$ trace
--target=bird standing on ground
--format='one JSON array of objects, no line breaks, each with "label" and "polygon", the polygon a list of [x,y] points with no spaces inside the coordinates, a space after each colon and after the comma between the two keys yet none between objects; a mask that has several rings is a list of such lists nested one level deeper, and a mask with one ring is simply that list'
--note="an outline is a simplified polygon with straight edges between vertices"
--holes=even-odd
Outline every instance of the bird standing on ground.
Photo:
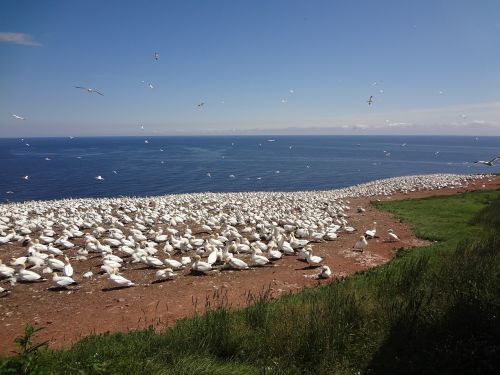
[{"label": "bird standing on ground", "polygon": [[353,247],[354,252],[355,251],[359,251],[361,252],[367,247],[368,243],[365,237],[364,236],[360,236],[359,240],[357,241]]},{"label": "bird standing on ground", "polygon": [[373,229],[371,230],[366,230],[365,233],[366,238],[369,239],[374,238],[376,235],[376,228],[377,222],[374,221],[373,224]]}]

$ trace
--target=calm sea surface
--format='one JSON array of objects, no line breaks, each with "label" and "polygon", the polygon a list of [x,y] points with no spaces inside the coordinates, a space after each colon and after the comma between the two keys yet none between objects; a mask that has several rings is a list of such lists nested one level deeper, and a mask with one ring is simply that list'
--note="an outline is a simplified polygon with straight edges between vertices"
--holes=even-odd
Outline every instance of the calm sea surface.
[{"label": "calm sea surface", "polygon": [[[229,137],[161,137],[65,138],[0,139],[0,201],[42,200],[71,197],[138,196],[193,192],[268,191],[284,191],[330,189],[347,186],[381,178],[426,173],[465,173],[500,172],[500,166],[484,167],[472,164],[477,159],[485,160],[500,153],[500,137],[374,136],[267,136]],[[99,175],[103,177],[101,182],[94,178]],[[27,175],[29,180],[22,179]]]}]

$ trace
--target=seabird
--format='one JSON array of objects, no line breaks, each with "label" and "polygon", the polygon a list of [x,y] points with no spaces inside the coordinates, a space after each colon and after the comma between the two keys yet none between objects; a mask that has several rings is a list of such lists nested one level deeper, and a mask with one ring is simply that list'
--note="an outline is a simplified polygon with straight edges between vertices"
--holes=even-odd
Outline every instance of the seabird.
[{"label": "seabird", "polygon": [[12,114],[12,118],[13,117],[16,119],[21,120],[25,120],[25,118],[20,116],[16,114]]},{"label": "seabird", "polygon": [[370,106],[373,102],[373,96],[371,95],[367,101],[368,105]]},{"label": "seabird", "polygon": [[500,156],[495,156],[495,157],[488,161],[484,161],[480,160],[474,161],[475,164],[481,164],[489,166],[492,166],[496,165],[493,163],[497,160],[500,160]]},{"label": "seabird", "polygon": [[89,93],[94,93],[98,94],[102,96],[105,96],[102,93],[92,88],[81,87],[79,86],[75,86],[75,88],[81,89],[87,91]]}]

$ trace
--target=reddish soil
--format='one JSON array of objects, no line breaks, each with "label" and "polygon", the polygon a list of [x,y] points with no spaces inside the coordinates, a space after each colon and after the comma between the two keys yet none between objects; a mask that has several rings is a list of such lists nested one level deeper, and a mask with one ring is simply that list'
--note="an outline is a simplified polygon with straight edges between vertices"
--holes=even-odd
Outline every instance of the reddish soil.
[{"label": "reddish soil", "polygon": [[[111,288],[108,280],[98,273],[101,262],[98,256],[85,261],[72,261],[79,286],[62,291],[52,290],[50,281],[16,285],[10,294],[4,294],[0,302],[0,356],[8,355],[14,349],[13,340],[22,333],[25,322],[45,329],[36,334],[36,341],[49,340],[50,347],[57,348],[69,345],[85,335],[113,331],[126,331],[144,328],[151,325],[158,329],[170,326],[178,319],[192,315],[197,310],[202,312],[207,302],[214,303],[222,298],[233,308],[246,306],[249,292],[256,295],[268,288],[273,298],[285,293],[300,291],[304,288],[331,282],[331,280],[315,280],[319,270],[308,268],[306,263],[300,261],[294,256],[288,256],[269,267],[254,268],[247,271],[224,271],[206,276],[194,276],[189,273],[189,269],[178,272],[179,276],[174,280],[154,284],[156,269],[149,269],[139,264],[127,264],[124,268],[124,275],[140,285],[124,289]],[[350,199],[349,224],[358,229],[354,234],[340,233],[338,240],[314,244],[315,255],[320,255],[331,269],[335,278],[344,277],[354,272],[385,263],[393,257],[397,248],[426,245],[424,241],[417,239],[408,227],[393,218],[391,214],[374,209],[368,202],[375,200],[389,200],[409,199],[435,195],[449,195],[484,188],[499,188],[500,176],[490,180],[477,180],[462,188],[427,191],[376,197]],[[377,221],[377,232],[381,237],[369,240],[368,248],[361,254],[351,250],[359,235],[367,229],[371,229],[373,221]],[[9,263],[10,256],[20,256],[26,249],[16,244],[2,247],[1,252],[4,263]],[[400,238],[401,242],[388,242],[387,231],[391,227]],[[82,279],[82,274],[90,269],[95,273],[91,279]],[[366,213],[356,213],[357,206],[365,207]],[[9,290],[9,284],[4,281],[0,285]],[[74,256],[77,250],[70,250],[70,255]]]}]

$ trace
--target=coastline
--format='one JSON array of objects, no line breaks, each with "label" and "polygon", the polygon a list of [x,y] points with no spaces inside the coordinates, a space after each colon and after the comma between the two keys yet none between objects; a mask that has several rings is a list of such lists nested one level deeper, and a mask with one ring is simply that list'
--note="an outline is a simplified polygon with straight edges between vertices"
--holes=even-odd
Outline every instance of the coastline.
[{"label": "coastline", "polygon": [[[277,262],[275,266],[242,271],[225,271],[206,276],[189,276],[187,270],[178,273],[183,275],[172,281],[153,284],[155,269],[146,269],[140,264],[131,265],[123,274],[140,284],[136,287],[106,292],[107,279],[97,276],[87,281],[81,278],[81,274],[91,268],[99,270],[99,257],[89,257],[88,261],[73,262],[76,278],[81,283],[79,289],[67,291],[47,291],[51,281],[16,285],[11,294],[0,300],[1,324],[4,339],[0,347],[0,353],[6,355],[12,349],[13,339],[22,332],[24,323],[29,322],[37,327],[47,327],[39,335],[41,339],[50,339],[50,347],[60,347],[68,345],[87,334],[145,328],[152,324],[157,330],[172,325],[176,320],[192,314],[213,297],[224,297],[230,306],[236,308],[246,306],[248,292],[256,295],[268,286],[273,297],[316,285],[318,281],[313,278],[318,271],[297,260],[295,256],[288,256]],[[316,193],[324,199],[336,199],[336,204],[350,208],[344,210],[349,223],[358,230],[351,234],[340,232],[337,240],[313,244],[315,253],[325,258],[324,264],[331,266],[334,278],[343,277],[355,272],[385,263],[393,257],[395,248],[425,245],[424,241],[418,240],[408,228],[393,218],[390,214],[376,210],[368,203],[373,200],[417,198],[426,196],[451,194],[486,188],[499,188],[500,176],[475,176],[469,179],[463,176],[453,178],[449,175],[438,175],[445,176],[434,185],[429,185],[430,175],[426,179],[420,176],[405,180],[401,178],[382,180],[350,188],[324,192],[270,193],[221,193],[220,197],[227,198],[229,194],[236,194],[233,198],[241,199],[241,195],[254,199],[262,194],[266,194],[274,200],[278,198],[289,200],[292,195],[306,200]],[[363,253],[353,253],[350,249],[358,236],[371,226],[374,220],[379,224],[380,238],[370,241],[370,247]],[[42,208],[47,202],[11,203],[0,207],[15,212],[24,206],[30,214],[30,220],[47,213]],[[26,249],[17,243],[0,246],[1,258],[7,264],[10,257],[24,255]],[[143,204],[150,209],[155,210],[154,197],[142,198],[120,198]],[[387,228],[392,228],[401,237],[401,242],[385,242]],[[178,199],[181,207],[186,207],[188,195],[156,197],[160,199]],[[83,239],[74,239],[75,248],[67,250],[71,260],[76,257],[76,248],[84,245]],[[83,203],[79,198],[75,200],[51,201],[59,209],[65,204]],[[207,200],[201,203],[214,209],[212,200],[217,193],[202,196]],[[104,202],[124,203],[117,198],[103,198]],[[364,213],[355,213],[358,205],[367,209]],[[223,200],[222,211],[231,212]],[[397,181],[405,181],[398,189],[394,188]],[[361,194],[352,197],[352,189]],[[257,211],[265,211],[265,207],[260,207]],[[89,203],[97,204],[93,198]]]}]

